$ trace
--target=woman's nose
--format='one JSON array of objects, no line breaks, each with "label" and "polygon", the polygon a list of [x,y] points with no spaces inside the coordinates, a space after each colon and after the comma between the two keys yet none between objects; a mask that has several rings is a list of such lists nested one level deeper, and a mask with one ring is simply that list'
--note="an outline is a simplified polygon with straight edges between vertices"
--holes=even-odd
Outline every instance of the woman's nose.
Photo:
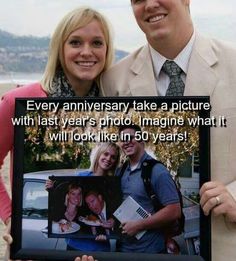
[{"label": "woman's nose", "polygon": [[106,158],[106,159],[110,161],[111,159],[111,155],[107,155]]},{"label": "woman's nose", "polygon": [[81,48],[80,54],[83,56],[91,56],[92,55],[92,51],[91,47],[87,44],[84,44]]}]

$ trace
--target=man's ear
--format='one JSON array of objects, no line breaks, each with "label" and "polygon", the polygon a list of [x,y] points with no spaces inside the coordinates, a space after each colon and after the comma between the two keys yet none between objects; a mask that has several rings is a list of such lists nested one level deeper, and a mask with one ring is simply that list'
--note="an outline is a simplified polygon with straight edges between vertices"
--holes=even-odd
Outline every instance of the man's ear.
[{"label": "man's ear", "polygon": [[99,201],[103,201],[103,199],[102,195],[99,194],[98,197]]},{"label": "man's ear", "polygon": [[191,0],[183,0],[186,6],[187,5],[189,8],[190,6],[190,4]]},{"label": "man's ear", "polygon": [[190,0],[182,0],[183,3],[187,5],[190,5]]},{"label": "man's ear", "polygon": [[191,0],[182,0],[183,5],[185,5],[188,10],[189,14],[190,12],[190,4]]}]

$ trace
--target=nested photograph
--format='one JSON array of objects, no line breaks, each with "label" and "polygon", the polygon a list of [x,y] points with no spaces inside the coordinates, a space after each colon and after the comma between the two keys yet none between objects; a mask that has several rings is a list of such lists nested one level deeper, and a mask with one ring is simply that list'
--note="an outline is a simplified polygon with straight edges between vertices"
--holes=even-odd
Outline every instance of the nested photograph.
[{"label": "nested photograph", "polygon": [[119,238],[118,223],[114,218],[113,214],[120,204],[122,199],[121,194],[120,177],[103,176],[99,177],[89,176],[67,177],[56,177],[52,176],[48,178],[52,184],[51,188],[48,188],[49,192],[48,221],[49,219],[48,236],[51,237],[60,237],[69,238],[65,241],[71,241],[68,248],[72,248],[73,238],[79,238],[82,240],[74,240],[74,244],[88,246],[86,250],[97,250],[110,251],[109,239],[115,238]]}]

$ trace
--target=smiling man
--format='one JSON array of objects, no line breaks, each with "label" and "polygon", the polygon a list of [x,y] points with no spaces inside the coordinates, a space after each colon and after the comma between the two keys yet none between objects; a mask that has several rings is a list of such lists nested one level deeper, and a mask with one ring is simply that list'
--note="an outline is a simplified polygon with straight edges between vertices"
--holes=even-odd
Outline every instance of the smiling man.
[{"label": "smiling man", "polygon": [[[181,69],[180,77],[183,82],[186,82],[186,76],[191,60],[191,55],[198,55],[202,58],[207,54],[209,50],[204,50],[204,43],[206,40],[199,36],[194,30],[193,24],[191,19],[189,7],[189,0],[132,0],[131,3],[134,15],[141,30],[145,33],[148,44],[142,47],[123,60],[105,73],[102,78],[102,91],[104,95],[111,96],[134,95],[132,96],[143,95],[147,96],[160,95],[165,95],[169,85],[170,81],[169,77],[162,67],[167,60],[174,61]],[[212,62],[212,50],[201,63]],[[199,47],[201,52],[197,54]]]},{"label": "smiling man", "polygon": [[[137,131],[140,135],[141,129],[138,125],[125,125],[119,128],[120,137],[128,137],[126,141],[122,139],[120,145],[124,153],[128,159],[128,163],[117,170],[116,175],[121,177],[121,187],[124,201],[129,195],[151,215],[145,219],[137,220],[129,220],[122,224],[122,232],[125,236],[121,238],[120,247],[120,252],[132,252],[155,253],[166,253],[165,236],[163,232],[163,228],[180,218],[181,210],[178,193],[173,180],[168,170],[159,162],[155,163],[151,171],[151,184],[153,191],[161,206],[164,206],[158,210],[154,207],[152,200],[146,191],[142,176],[142,166],[153,158],[145,152],[144,142],[135,140]],[[145,234],[139,239],[134,236],[143,230],[147,230]]]},{"label": "smiling man", "polygon": [[[105,232],[103,239],[107,239],[105,235],[110,235],[110,229],[114,229],[115,222],[112,216],[112,212],[110,208],[105,201],[102,195],[102,194],[97,191],[93,190],[87,192],[84,198],[87,205],[90,211],[93,213],[94,217],[101,221],[101,226],[105,229],[93,228],[95,229],[91,231],[96,234],[97,234],[96,240],[100,240],[98,239],[103,235],[101,233]],[[100,237],[97,235],[100,233]],[[98,230],[100,231],[95,231]]]},{"label": "smiling man", "polygon": [[206,38],[195,29],[190,14],[190,0],[131,0],[132,9],[138,25],[145,35],[148,43],[109,69],[101,78],[101,92],[105,96],[210,96],[211,106],[211,113],[216,119],[222,115],[227,117],[227,127],[218,127],[211,130],[211,181],[204,184],[200,191],[202,209],[206,215],[213,214],[212,221],[212,261],[223,261],[226,252],[230,261],[236,260],[235,246],[236,238],[236,166],[235,158],[236,152],[236,138],[234,134],[236,127],[236,50],[234,46],[215,39]]}]

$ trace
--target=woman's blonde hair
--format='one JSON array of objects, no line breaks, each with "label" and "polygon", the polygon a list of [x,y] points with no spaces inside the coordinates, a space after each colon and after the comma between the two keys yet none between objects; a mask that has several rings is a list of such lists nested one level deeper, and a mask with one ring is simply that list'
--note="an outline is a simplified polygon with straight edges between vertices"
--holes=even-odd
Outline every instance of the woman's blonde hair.
[{"label": "woman's blonde hair", "polygon": [[101,143],[96,150],[94,157],[92,161],[90,169],[92,170],[95,174],[98,167],[99,161],[100,156],[109,149],[112,148],[114,148],[116,152],[116,160],[112,167],[108,170],[107,175],[109,176],[113,176],[115,171],[119,164],[120,158],[120,149],[118,145],[112,142],[107,142],[109,143]]},{"label": "woman's blonde hair", "polygon": [[[110,25],[106,19],[102,14],[95,10],[89,7],[81,7],[71,11],[60,21],[55,30],[53,34],[50,42],[48,58],[47,64],[44,73],[41,83],[45,91],[49,94],[52,90],[52,82],[57,70],[61,67],[64,69],[65,67],[63,51],[64,44],[70,34],[76,30],[85,26],[95,19],[100,23],[102,30],[104,34],[105,40],[107,47],[106,59],[104,68],[102,72],[106,70],[113,63],[114,53],[113,44]],[[97,76],[97,81],[100,75]]]}]

